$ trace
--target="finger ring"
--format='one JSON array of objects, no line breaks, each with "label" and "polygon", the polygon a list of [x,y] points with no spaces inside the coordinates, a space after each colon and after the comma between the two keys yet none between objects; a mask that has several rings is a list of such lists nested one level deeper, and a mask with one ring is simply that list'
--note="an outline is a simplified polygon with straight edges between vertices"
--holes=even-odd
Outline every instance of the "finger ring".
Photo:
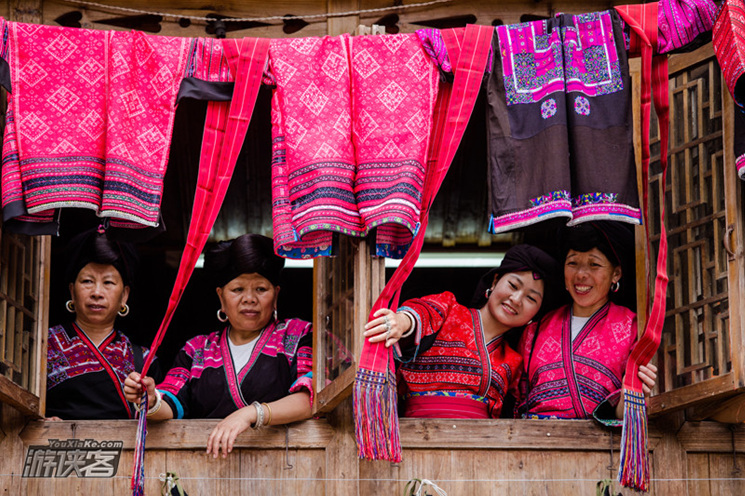
[{"label": "finger ring", "polygon": [[386,335],[390,334],[391,330],[391,324],[388,318],[388,316],[385,316],[384,321],[384,323],[386,331]]},{"label": "finger ring", "polygon": [[391,331],[390,330],[390,329],[386,331],[385,335],[385,339],[388,340],[390,336]]}]

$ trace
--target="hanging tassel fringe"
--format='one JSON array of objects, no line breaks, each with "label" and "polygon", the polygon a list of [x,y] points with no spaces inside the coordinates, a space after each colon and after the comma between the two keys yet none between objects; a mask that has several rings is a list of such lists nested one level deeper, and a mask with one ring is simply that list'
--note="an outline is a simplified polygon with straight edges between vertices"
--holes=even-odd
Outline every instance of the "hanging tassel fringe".
[{"label": "hanging tassel fringe", "polygon": [[138,414],[138,424],[135,443],[133,465],[131,485],[133,496],[144,496],[144,465],[145,443],[147,432],[147,424],[148,396],[145,390],[140,406],[140,410]]},{"label": "hanging tassel fringe", "polygon": [[359,457],[374,460],[387,460],[394,463],[402,462],[402,454],[399,433],[396,384],[395,379],[389,371],[381,373],[359,368],[357,372],[354,390],[355,431]]},{"label": "hanging tassel fringe", "polygon": [[638,491],[648,491],[650,472],[647,444],[648,431],[645,396],[643,392],[626,389],[624,393],[624,412],[618,480],[623,486]]}]

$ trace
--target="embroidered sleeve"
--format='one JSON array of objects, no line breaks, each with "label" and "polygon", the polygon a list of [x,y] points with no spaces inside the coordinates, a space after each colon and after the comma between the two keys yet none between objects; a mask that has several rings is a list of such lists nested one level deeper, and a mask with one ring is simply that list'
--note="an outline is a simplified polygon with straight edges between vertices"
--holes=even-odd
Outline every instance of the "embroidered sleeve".
[{"label": "embroidered sleeve", "polygon": [[446,292],[441,294],[428,296],[421,298],[408,300],[397,310],[408,312],[415,320],[416,329],[414,343],[409,346],[403,345],[394,350],[396,359],[404,363],[415,360],[417,356],[426,351],[431,347],[443,325],[451,312],[458,304],[453,293]]},{"label": "embroidered sleeve", "polygon": [[305,389],[310,393],[310,403],[312,406],[314,393],[312,385],[312,369],[313,363],[312,350],[312,333],[311,324],[307,322],[307,333],[302,336],[298,344],[294,362],[297,372],[297,378],[290,388],[288,393],[295,393]]},{"label": "embroidered sleeve", "polygon": [[187,342],[183,349],[176,356],[173,367],[169,371],[163,381],[156,388],[163,394],[163,401],[167,402],[174,414],[174,418],[180,419],[188,417],[191,398],[190,385],[195,367],[201,371],[201,359],[208,336],[197,336]]}]

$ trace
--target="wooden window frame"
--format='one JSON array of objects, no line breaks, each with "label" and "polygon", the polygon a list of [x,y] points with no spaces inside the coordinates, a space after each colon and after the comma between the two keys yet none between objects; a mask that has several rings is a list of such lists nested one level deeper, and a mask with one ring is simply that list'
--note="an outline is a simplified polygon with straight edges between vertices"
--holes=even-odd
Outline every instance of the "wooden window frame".
[{"label": "wooden window frame", "polygon": [[[21,264],[11,267],[9,261],[3,260],[7,251],[5,246],[10,236],[25,236],[4,233],[0,225],[0,245],[3,254],[0,263],[3,274],[0,278],[0,304],[5,307],[3,314],[7,319],[8,307],[21,308],[24,313],[31,313],[30,317],[34,322],[33,328],[29,331],[33,333],[33,348],[30,352],[30,361],[26,367],[28,387],[24,387],[5,375],[0,375],[0,402],[11,405],[27,416],[34,418],[44,418],[46,391],[46,362],[48,327],[49,282],[51,251],[51,236],[41,236],[36,238],[35,251],[31,256],[32,263],[38,266],[33,279],[26,282],[36,285],[36,294],[30,296],[35,299],[33,310],[24,307],[25,302],[17,302],[5,291],[12,277],[24,277]],[[5,346],[4,336],[0,336],[0,343]],[[2,323],[3,329],[7,323],[7,320]]]}]

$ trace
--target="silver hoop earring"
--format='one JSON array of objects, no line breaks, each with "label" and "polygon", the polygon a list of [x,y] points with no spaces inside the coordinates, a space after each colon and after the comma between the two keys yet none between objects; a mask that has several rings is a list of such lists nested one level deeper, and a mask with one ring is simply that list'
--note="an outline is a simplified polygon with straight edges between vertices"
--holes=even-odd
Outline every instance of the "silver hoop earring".
[{"label": "silver hoop earring", "polygon": [[488,300],[489,299],[493,291],[492,287],[485,290],[485,296]]},{"label": "silver hoop earring", "polygon": [[273,312],[273,316],[275,321],[278,321],[278,313],[276,307]]},{"label": "silver hoop earring", "polygon": [[220,322],[224,322],[223,323],[228,321],[228,316],[220,309],[218,309],[217,312],[217,318]]},{"label": "silver hoop earring", "polygon": [[120,317],[124,317],[128,315],[130,310],[130,309],[127,304],[123,304],[119,311],[118,310],[118,314]]},{"label": "silver hoop earring", "polygon": [[612,283],[610,288],[613,293],[615,293],[619,291],[620,287],[620,281],[615,281],[617,282]]},{"label": "silver hoop earring", "polygon": [[75,311],[74,304],[72,300],[67,300],[66,305],[65,303],[66,309],[67,311],[71,313],[75,313]]}]

